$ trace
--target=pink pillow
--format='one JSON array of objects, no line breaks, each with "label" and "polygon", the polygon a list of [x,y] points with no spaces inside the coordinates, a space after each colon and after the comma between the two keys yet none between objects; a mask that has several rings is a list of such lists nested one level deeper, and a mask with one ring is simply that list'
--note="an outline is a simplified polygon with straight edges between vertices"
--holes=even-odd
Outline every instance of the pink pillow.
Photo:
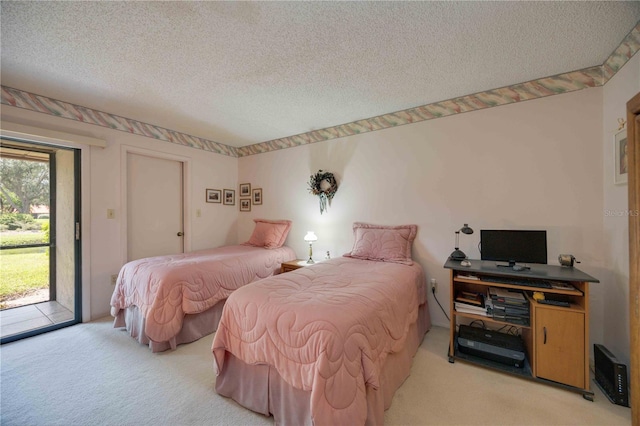
[{"label": "pink pillow", "polygon": [[259,247],[264,247],[268,249],[279,248],[284,244],[291,226],[291,220],[276,220],[254,219],[256,224],[253,232],[249,240],[244,244]]},{"label": "pink pillow", "polygon": [[352,251],[343,256],[362,259],[398,263],[409,265],[413,265],[412,256],[412,245],[417,232],[417,225],[385,226],[374,225],[355,222],[353,226],[355,240]]}]

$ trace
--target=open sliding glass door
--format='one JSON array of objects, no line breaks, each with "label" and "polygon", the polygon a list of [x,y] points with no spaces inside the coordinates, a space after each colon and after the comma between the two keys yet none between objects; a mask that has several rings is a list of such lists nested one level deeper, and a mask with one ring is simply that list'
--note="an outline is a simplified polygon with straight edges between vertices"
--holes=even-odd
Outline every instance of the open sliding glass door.
[{"label": "open sliding glass door", "polygon": [[1,192],[0,237],[0,342],[5,343],[81,322],[80,186],[80,150],[2,138],[0,142],[0,188]]}]

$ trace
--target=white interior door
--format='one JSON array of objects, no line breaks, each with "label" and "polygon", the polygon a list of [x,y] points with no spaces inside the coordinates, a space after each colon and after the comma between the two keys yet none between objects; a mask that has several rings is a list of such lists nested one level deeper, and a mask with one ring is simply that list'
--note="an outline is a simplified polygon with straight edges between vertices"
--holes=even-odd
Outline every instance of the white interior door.
[{"label": "white interior door", "polygon": [[183,164],[179,161],[153,157],[128,152],[127,159],[127,261],[154,256],[180,253],[184,252],[183,221]]}]

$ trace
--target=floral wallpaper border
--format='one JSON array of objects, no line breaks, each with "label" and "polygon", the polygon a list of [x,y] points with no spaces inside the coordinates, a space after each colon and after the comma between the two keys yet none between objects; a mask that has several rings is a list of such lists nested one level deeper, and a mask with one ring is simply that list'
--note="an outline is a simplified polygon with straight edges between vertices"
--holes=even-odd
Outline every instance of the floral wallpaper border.
[{"label": "floral wallpaper border", "polygon": [[327,128],[238,148],[239,157],[251,155],[318,142],[380,130],[442,117],[534,99],[569,92],[602,85],[602,73],[601,66],[591,68],[496,89],[387,114]]},{"label": "floral wallpaper border", "polygon": [[203,150],[234,157],[238,157],[236,148],[220,143],[193,136],[183,133],[119,116],[80,106],[1,85],[1,104],[12,106],[33,111],[125,132]]},{"label": "floral wallpaper border", "polygon": [[620,70],[640,48],[640,23],[638,23],[617,48],[602,65],[460,97],[314,131],[237,148],[220,143],[153,125],[38,95],[1,85],[1,95],[0,104],[11,106],[78,121],[138,135],[233,157],[240,157],[257,154],[379,130],[453,115],[488,108],[595,87],[602,86]]},{"label": "floral wallpaper border", "polygon": [[638,23],[617,48],[602,65],[496,89],[392,113],[292,136],[259,143],[238,148],[238,156],[241,157],[354,135],[452,115],[492,107],[595,87],[604,85],[611,77],[621,69],[640,48],[640,23]]}]

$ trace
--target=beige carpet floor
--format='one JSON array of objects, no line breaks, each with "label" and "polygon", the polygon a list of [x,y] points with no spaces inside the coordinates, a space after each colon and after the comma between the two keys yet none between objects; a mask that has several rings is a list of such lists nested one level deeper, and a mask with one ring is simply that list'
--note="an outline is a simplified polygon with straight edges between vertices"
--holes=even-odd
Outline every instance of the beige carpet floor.
[{"label": "beige carpet floor", "polygon": [[[0,423],[4,425],[273,425],[273,419],[247,410],[229,399],[216,395],[211,350],[213,334],[172,351],[155,354],[139,344],[121,330],[113,329],[110,317],[89,323],[82,324],[4,345],[0,349]],[[385,414],[386,425],[630,425],[630,409],[612,404],[594,385],[595,402],[586,401],[580,394],[492,371],[458,361],[452,364],[447,361],[448,329],[435,326],[427,335],[415,358],[411,375],[396,393],[391,407]]]}]

